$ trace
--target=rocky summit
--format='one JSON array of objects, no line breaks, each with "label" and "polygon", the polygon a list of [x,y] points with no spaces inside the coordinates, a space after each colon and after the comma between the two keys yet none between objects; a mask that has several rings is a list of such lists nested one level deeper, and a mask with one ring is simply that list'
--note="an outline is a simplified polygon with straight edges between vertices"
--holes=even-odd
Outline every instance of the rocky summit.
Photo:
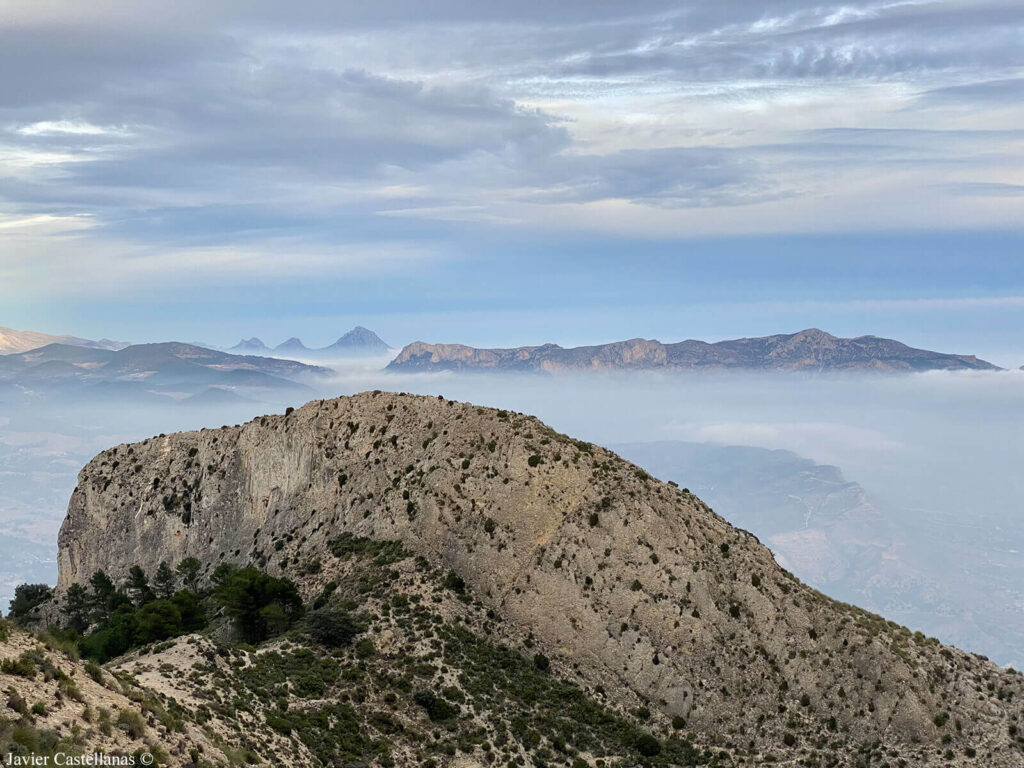
[{"label": "rocky summit", "polygon": [[309,607],[341,606],[360,615],[358,644],[332,652],[321,635],[292,632],[260,646],[230,645],[231,638],[211,631],[155,645],[110,662],[100,678],[121,680],[119,692],[142,691],[172,723],[152,719],[136,745],[162,741],[170,764],[249,762],[292,765],[613,766],[645,765],[928,766],[1022,766],[1023,676],[813,591],[780,567],[753,535],[731,526],[686,489],[662,482],[605,449],[562,435],[530,416],[437,398],[375,392],[310,404],[238,426],[157,437],[104,451],[83,469],[60,534],[58,605],[99,569],[123,584],[135,564],[152,573],[158,563],[198,559],[202,584],[224,563],[256,567],[294,581]]}]

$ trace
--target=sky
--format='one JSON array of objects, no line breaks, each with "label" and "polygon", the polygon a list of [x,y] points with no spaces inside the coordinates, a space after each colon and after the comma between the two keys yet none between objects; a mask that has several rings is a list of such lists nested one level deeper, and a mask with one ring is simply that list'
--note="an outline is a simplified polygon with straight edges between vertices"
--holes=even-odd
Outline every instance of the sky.
[{"label": "sky", "polygon": [[487,345],[595,343],[633,337],[713,340],[820,327],[840,335],[877,334],[944,351],[976,354],[1008,367],[1024,364],[1024,8],[1018,0],[602,2],[399,0],[392,2],[24,2],[0,3],[0,326],[138,341],[177,339],[226,345],[255,334],[274,344],[293,334],[318,347],[358,322],[398,347],[415,339]]}]

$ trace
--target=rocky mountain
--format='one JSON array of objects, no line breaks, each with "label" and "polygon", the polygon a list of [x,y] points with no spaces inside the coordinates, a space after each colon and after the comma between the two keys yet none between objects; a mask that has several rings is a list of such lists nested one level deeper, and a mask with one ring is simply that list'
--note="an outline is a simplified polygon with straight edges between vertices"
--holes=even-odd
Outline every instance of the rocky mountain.
[{"label": "rocky mountain", "polygon": [[162,436],[105,451],[83,468],[59,537],[58,605],[100,568],[122,584],[132,565],[198,558],[204,582],[219,564],[249,565],[295,580],[305,600],[362,611],[365,643],[334,655],[297,634],[262,649],[216,648],[205,638],[183,639],[113,663],[139,684],[176,703],[183,720],[202,716],[226,746],[253,752],[253,762],[280,760],[284,748],[292,763],[370,761],[384,753],[393,765],[751,765],[1021,765],[1022,676],[816,592],[779,567],[756,537],[727,523],[687,489],[664,483],[605,449],[561,435],[530,416],[433,398],[373,392],[308,405],[234,427]]},{"label": "rocky mountain", "polygon": [[391,349],[377,334],[362,326],[356,326],[338,339],[334,344],[317,351],[328,356],[369,356],[385,354]]},{"label": "rocky mountain", "polygon": [[299,338],[292,337],[273,348],[273,350],[276,354],[293,355],[301,356],[310,352],[311,350],[305,346]]},{"label": "rocky mountain", "polygon": [[256,337],[246,339],[242,339],[239,343],[234,346],[229,348],[227,351],[238,354],[254,354],[258,355],[271,351],[262,340]]},{"label": "rocky mountain", "polygon": [[901,372],[936,370],[1000,370],[997,366],[970,355],[947,354],[912,348],[897,341],[871,336],[839,338],[814,328],[796,333],[709,343],[695,340],[664,344],[656,340],[635,339],[596,346],[564,348],[554,344],[506,349],[481,349],[454,344],[431,344],[415,342],[405,347],[386,369],[401,372],[453,370],[457,371],[544,372],[634,370],[691,371],[699,370],[858,371]]},{"label": "rocky mountain", "polygon": [[0,326],[0,354],[8,354],[24,352],[52,344],[62,344],[96,349],[117,350],[129,346],[129,342],[122,342],[105,339],[95,341],[68,335],[53,335],[31,331],[20,331]]},{"label": "rocky mountain", "polygon": [[254,394],[280,392],[290,392],[294,395],[311,392],[304,382],[330,372],[326,369],[288,360],[254,356],[241,356],[176,342],[134,345],[116,351],[59,344],[52,344],[23,353],[0,356],[0,381],[6,381],[39,395],[107,398],[114,395],[127,401],[150,402],[158,395],[199,394],[212,386]]}]

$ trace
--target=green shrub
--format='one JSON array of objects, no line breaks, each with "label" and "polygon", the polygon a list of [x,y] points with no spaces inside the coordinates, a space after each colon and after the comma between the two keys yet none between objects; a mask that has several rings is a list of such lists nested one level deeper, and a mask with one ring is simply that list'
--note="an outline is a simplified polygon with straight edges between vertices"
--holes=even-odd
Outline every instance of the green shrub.
[{"label": "green shrub", "polygon": [[27,653],[23,653],[16,659],[4,659],[0,664],[0,672],[30,679],[34,678],[37,672],[36,665],[32,658]]},{"label": "green shrub", "polygon": [[328,542],[328,549],[334,556],[344,560],[354,556],[365,557],[371,559],[378,565],[384,565],[402,560],[409,555],[399,541],[385,541],[356,536],[346,532]]},{"label": "green shrub", "polygon": [[641,733],[636,739],[634,746],[638,753],[646,757],[653,757],[659,755],[662,750],[662,745],[655,737],[647,733]]},{"label": "green shrub", "polygon": [[340,610],[322,609],[310,613],[306,620],[310,635],[316,642],[329,647],[341,647],[349,645],[354,641],[355,637],[366,629],[365,620],[354,618],[348,611]]},{"label": "green shrub", "polygon": [[453,719],[460,712],[457,708],[442,698],[429,691],[421,690],[415,693],[413,698],[415,703],[425,709],[430,720],[436,722],[441,722]]},{"label": "green shrub", "polygon": [[145,723],[141,715],[137,711],[126,709],[119,712],[116,721],[117,727],[134,739],[142,738],[145,733]]},{"label": "green shrub", "polygon": [[463,594],[466,588],[466,584],[462,577],[457,574],[454,570],[450,570],[447,574],[443,582],[444,588],[449,589],[459,594]]},{"label": "green shrub", "polygon": [[84,698],[75,681],[69,677],[60,677],[58,684],[58,688],[68,699],[79,702],[83,702]]},{"label": "green shrub", "polygon": [[363,659],[371,658],[376,655],[376,648],[372,640],[367,637],[359,640],[356,644],[355,650],[358,658]]}]

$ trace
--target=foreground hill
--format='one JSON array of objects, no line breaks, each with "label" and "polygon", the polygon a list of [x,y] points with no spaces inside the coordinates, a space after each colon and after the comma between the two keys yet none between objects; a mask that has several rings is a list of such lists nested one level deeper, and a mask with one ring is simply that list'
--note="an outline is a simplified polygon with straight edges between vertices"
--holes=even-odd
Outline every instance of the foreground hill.
[{"label": "foreground hill", "polygon": [[56,755],[134,755],[137,763],[145,752],[158,757],[157,765],[198,765],[190,757],[201,755],[222,765],[230,764],[228,756],[214,745],[211,729],[202,729],[198,723],[181,718],[180,708],[157,692],[142,687],[120,670],[102,670],[96,665],[87,665],[48,638],[41,640],[0,621],[0,690],[4,690],[5,717],[0,717],[0,748],[4,749],[2,764],[8,766],[8,755],[49,760],[39,765],[55,765]]},{"label": "foreground hill", "polygon": [[427,344],[419,341],[406,346],[386,369],[401,372],[441,370],[486,370],[502,372],[625,370],[661,370],[672,371],[745,369],[793,371],[856,370],[901,372],[936,370],[1000,370],[997,366],[970,355],[947,354],[912,348],[897,341],[871,336],[839,338],[814,328],[796,333],[709,343],[695,340],[664,344],[656,340],[634,339],[602,345],[566,349],[554,344],[506,349],[481,349],[455,344]]},{"label": "foreground hill", "polygon": [[[60,534],[59,598],[100,568],[122,583],[132,565],[196,557],[208,577],[219,563],[252,564],[296,580],[304,597],[327,601],[342,592],[347,605],[367,611],[372,656],[391,674],[413,676],[394,691],[347,655],[308,702],[291,682],[268,691],[267,710],[255,706],[248,728],[272,751],[280,708],[303,716],[285,729],[314,752],[301,727],[325,706],[350,706],[354,733],[371,740],[390,727],[390,760],[420,766],[427,745],[456,740],[475,765],[495,759],[590,765],[602,754],[615,763],[758,765],[770,760],[786,765],[1020,765],[1022,676],[822,595],[781,569],[754,536],[730,526],[687,490],[661,483],[609,451],[560,435],[532,417],[443,400],[376,392],[309,404],[284,416],[268,416],[237,427],[164,436],[104,451],[82,471]],[[422,743],[408,735],[423,730],[422,713],[409,715],[406,697],[421,688],[445,699],[447,730]],[[272,684],[269,670],[246,683],[226,673],[217,696],[246,699],[242,685]],[[151,685],[185,686],[174,666],[147,663]],[[516,685],[548,667],[566,688],[520,690]],[[696,757],[678,737],[683,733],[697,745]],[[348,686],[352,676],[364,682],[361,694]],[[371,725],[376,712],[393,725]],[[239,670],[255,662],[244,650]],[[531,673],[522,658],[540,657]],[[649,730],[657,746],[635,735]]]}]

